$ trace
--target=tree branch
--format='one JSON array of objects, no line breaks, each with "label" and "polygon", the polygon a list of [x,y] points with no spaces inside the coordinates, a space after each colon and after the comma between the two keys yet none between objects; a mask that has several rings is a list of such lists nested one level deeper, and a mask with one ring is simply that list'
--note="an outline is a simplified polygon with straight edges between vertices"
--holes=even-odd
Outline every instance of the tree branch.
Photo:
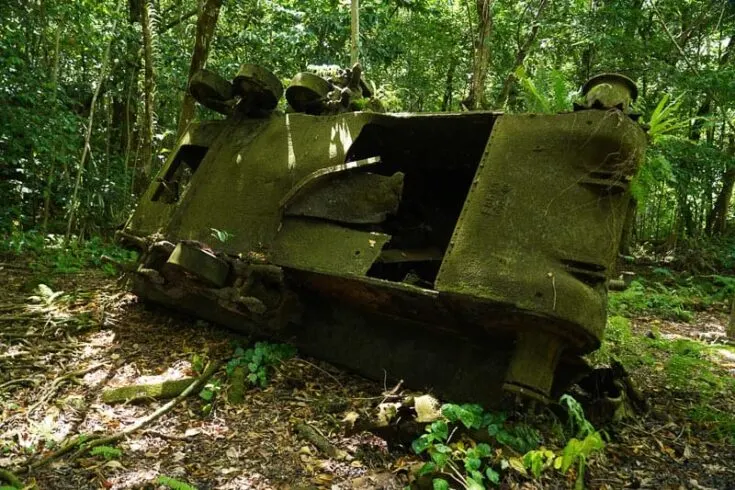
[{"label": "tree branch", "polygon": [[[651,2],[651,6],[664,31],[674,45],[684,61],[687,65],[696,75],[700,75],[700,73],[696,66],[691,62],[682,47],[680,46],[668,27],[655,2]],[[725,122],[735,134],[735,126],[733,123],[728,117],[727,113],[714,92],[709,87],[705,85],[704,88],[705,93],[715,102],[722,113]]]},{"label": "tree branch", "polygon": [[198,10],[196,8],[186,12],[176,19],[163,26],[159,30],[159,34],[162,34],[182,23],[190,18],[198,14]]}]

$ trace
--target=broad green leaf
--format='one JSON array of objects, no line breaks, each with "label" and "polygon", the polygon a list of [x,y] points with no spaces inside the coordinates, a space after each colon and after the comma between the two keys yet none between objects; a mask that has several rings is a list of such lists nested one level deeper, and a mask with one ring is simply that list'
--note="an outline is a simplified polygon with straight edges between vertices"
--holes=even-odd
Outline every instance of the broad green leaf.
[{"label": "broad green leaf", "polygon": [[433,489],[434,490],[447,490],[451,489],[447,481],[441,478],[437,478],[432,481]]},{"label": "broad green leaf", "polygon": [[485,490],[485,488],[483,484],[482,485],[482,480],[478,481],[473,478],[470,477],[466,479],[467,481],[467,490]]},{"label": "broad green leaf", "polygon": [[468,457],[464,459],[464,464],[465,468],[468,472],[473,471],[479,470],[482,464],[482,462],[480,458],[474,457]]},{"label": "broad green leaf", "polygon": [[439,469],[443,469],[449,461],[449,455],[445,453],[430,449],[429,451],[431,459],[436,465]]},{"label": "broad green leaf", "polygon": [[439,440],[445,441],[448,438],[449,432],[448,426],[446,422],[442,420],[434,421],[430,426],[430,430],[433,435]]},{"label": "broad green leaf", "polygon": [[412,442],[412,447],[413,451],[417,454],[421,454],[423,452],[428,449],[431,444],[431,440],[428,435],[423,435]]},{"label": "broad green leaf", "polygon": [[417,476],[422,476],[426,474],[432,473],[437,471],[437,465],[433,462],[427,462],[416,472]]},{"label": "broad green leaf", "polygon": [[500,474],[492,468],[488,467],[485,473],[489,481],[496,485],[500,483]]}]

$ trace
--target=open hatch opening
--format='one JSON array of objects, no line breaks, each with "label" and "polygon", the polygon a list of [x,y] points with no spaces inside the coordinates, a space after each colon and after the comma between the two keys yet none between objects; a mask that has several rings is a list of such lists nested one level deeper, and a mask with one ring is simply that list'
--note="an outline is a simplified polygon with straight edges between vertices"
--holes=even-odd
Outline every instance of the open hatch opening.
[{"label": "open hatch opening", "polygon": [[404,175],[403,191],[397,214],[389,216],[376,230],[389,234],[392,238],[368,272],[367,276],[432,288],[484,151],[494,122],[500,114],[485,113],[448,116],[434,115],[404,118],[381,119],[364,127],[347,154],[348,161],[378,155],[382,162],[367,171],[389,176],[401,171]]},{"label": "open hatch opening", "polygon": [[162,201],[168,204],[176,203],[184,192],[190,181],[193,175],[199,167],[209,148],[197,145],[183,145],[180,146],[174,159],[166,171],[163,177],[158,179],[159,183],[151,199],[153,201]]}]

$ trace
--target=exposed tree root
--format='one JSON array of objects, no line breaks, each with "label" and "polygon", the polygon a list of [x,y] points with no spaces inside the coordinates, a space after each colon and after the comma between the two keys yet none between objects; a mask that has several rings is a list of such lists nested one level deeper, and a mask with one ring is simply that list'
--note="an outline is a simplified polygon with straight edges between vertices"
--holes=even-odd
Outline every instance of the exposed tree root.
[{"label": "exposed tree root", "polygon": [[19,489],[24,488],[24,486],[21,480],[11,472],[7,470],[0,469],[0,483],[4,482],[9,484],[10,486],[15,487]]},{"label": "exposed tree root", "polygon": [[125,429],[109,436],[97,439],[84,443],[80,448],[72,457],[73,460],[80,456],[93,447],[103,445],[114,443],[120,440],[151,423],[167,413],[191,394],[203,387],[206,383],[222,365],[221,361],[210,363],[199,378],[194,381],[178,396],[158,409],[148,416],[141,419],[136,423]]},{"label": "exposed tree root", "polygon": [[131,402],[143,400],[157,400],[170,399],[175,397],[182,393],[197,378],[184,378],[182,379],[150,384],[131,385],[105,390],[102,394],[102,401],[109,404],[124,402]]},{"label": "exposed tree root", "polygon": [[55,396],[60,387],[67,382],[75,379],[106,365],[103,363],[97,363],[84,369],[72,372],[60,377],[54,379],[50,387],[41,395],[40,399],[31,406],[27,411],[27,417],[31,417],[37,408]]},{"label": "exposed tree root", "polygon": [[322,453],[332,458],[339,459],[344,459],[346,453],[332,445],[326,437],[321,434],[313,427],[305,423],[298,423],[295,427],[300,436],[312,444]]},{"label": "exposed tree root", "polygon": [[70,459],[73,461],[94,447],[116,443],[131,434],[150,424],[171,410],[191,394],[203,387],[205,383],[209,380],[222,365],[220,360],[209,364],[202,375],[191,383],[182,393],[152,413],[123,430],[108,436],[90,439],[83,436],[77,436],[58,450],[42,459],[17,472],[28,471],[42,467],[77,448]]},{"label": "exposed tree root", "polygon": [[19,384],[38,384],[38,380],[35,380],[31,378],[20,378],[22,379],[18,379],[10,380],[1,384],[0,385],[0,390],[3,390],[8,387]]}]

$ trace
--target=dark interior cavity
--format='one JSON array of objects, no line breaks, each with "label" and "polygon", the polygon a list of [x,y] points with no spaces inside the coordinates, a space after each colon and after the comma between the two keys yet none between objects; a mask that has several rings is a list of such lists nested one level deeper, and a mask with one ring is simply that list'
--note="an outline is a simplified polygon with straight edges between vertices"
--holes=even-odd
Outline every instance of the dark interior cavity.
[{"label": "dark interior cavity", "polygon": [[177,202],[180,196],[184,191],[194,173],[198,168],[208,151],[208,147],[193,145],[182,145],[179,149],[173,161],[165,173],[163,177],[159,179],[159,184],[154,193],[151,200],[156,201],[161,200],[166,203],[172,203]]},{"label": "dark interior cavity", "polygon": [[405,175],[402,199],[396,215],[390,217],[375,230],[389,234],[393,237],[369,272],[368,276],[409,283],[423,287],[432,287],[486,146],[493,125],[498,115],[489,113],[442,117],[438,115],[423,117],[381,119],[364,127],[348,153],[347,161],[380,155],[382,163],[365,170],[386,175],[402,171]]}]

